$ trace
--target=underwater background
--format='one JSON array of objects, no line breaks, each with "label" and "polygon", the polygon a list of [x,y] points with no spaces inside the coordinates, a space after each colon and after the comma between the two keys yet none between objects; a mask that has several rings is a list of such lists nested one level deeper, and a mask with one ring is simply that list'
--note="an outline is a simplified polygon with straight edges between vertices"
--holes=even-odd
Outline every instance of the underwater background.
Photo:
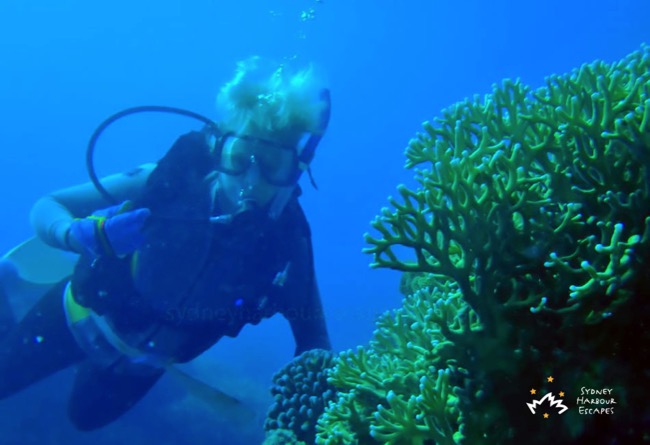
[{"label": "underwater background", "polygon": [[[613,63],[650,42],[650,3],[644,0],[592,1],[531,0],[527,2],[466,0],[416,1],[250,0],[228,1],[50,2],[13,0],[0,2],[0,219],[0,251],[4,252],[33,234],[27,216],[36,199],[49,191],[86,181],[85,148],[92,130],[107,116],[126,107],[149,104],[183,107],[214,118],[214,101],[219,87],[232,76],[236,61],[255,55],[314,64],[326,73],[333,100],[332,120],[312,165],[318,191],[303,180],[302,204],[312,227],[318,279],[333,346],[337,352],[368,343],[380,313],[401,306],[400,272],[368,268],[373,257],[362,253],[370,223],[401,183],[414,187],[413,172],[405,169],[405,149],[424,121],[437,117],[444,108],[473,95],[490,93],[494,83],[517,78],[534,89],[543,85],[546,76],[565,73],[597,59]],[[263,420],[271,400],[269,389],[272,375],[292,358],[294,346],[288,324],[278,316],[257,326],[248,326],[237,339],[225,339],[186,369],[240,399],[258,413],[258,420],[244,419],[168,375],[137,406],[112,425],[92,433],[75,432],[64,414],[73,371],[66,370],[0,403],[0,444],[249,444],[260,444],[264,439]],[[161,156],[178,135],[200,125],[182,117],[151,114],[124,119],[105,133],[97,147],[96,166],[100,175],[121,171]],[[522,376],[521,390],[528,390],[529,376]]]}]

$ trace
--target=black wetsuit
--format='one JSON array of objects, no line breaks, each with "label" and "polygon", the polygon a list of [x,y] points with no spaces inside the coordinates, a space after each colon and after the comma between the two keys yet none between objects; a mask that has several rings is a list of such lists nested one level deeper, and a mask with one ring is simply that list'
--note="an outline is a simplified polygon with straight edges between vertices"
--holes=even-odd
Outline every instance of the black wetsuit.
[{"label": "black wetsuit", "polygon": [[[130,258],[80,258],[71,281],[76,301],[107,318],[116,332],[127,338],[137,338],[139,347],[151,354],[181,362],[192,360],[224,336],[236,336],[245,324],[256,323],[279,312],[289,321],[296,343],[296,354],[315,348],[329,349],[330,345],[315,278],[309,226],[296,197],[291,200],[277,221],[270,221],[262,214],[236,218],[231,223],[211,222],[209,218],[219,214],[213,203],[209,182],[204,179],[211,171],[211,156],[201,133],[189,133],[178,140],[151,174],[138,205],[151,209],[152,215],[144,231],[146,240],[135,261]],[[118,417],[144,395],[162,374],[163,370],[138,374],[128,372],[129,366],[99,367],[87,358],[70,334],[61,305],[63,282],[44,297],[0,343],[0,398],[5,397],[56,371],[82,360],[69,406],[70,419],[81,429],[93,429],[104,425]],[[25,339],[43,339],[25,345]]]}]

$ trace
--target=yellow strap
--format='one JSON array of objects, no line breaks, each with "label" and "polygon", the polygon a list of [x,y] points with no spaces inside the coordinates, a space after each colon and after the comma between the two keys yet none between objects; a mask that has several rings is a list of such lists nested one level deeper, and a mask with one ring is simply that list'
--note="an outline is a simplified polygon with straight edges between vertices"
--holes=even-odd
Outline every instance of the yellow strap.
[{"label": "yellow strap", "polygon": [[73,324],[89,316],[90,314],[90,310],[76,302],[73,296],[71,289],[71,285],[72,284],[68,283],[65,289],[64,300],[64,307],[69,324]]},{"label": "yellow strap", "polygon": [[131,279],[135,279],[139,271],[138,267],[140,263],[139,260],[139,252],[137,249],[132,255],[130,265]]},{"label": "yellow strap", "polygon": [[113,256],[114,254],[112,247],[109,241],[105,231],[104,226],[107,220],[106,216],[100,216],[92,215],[87,218],[93,220],[95,224],[95,236],[98,243],[99,243],[103,253],[109,256]]}]

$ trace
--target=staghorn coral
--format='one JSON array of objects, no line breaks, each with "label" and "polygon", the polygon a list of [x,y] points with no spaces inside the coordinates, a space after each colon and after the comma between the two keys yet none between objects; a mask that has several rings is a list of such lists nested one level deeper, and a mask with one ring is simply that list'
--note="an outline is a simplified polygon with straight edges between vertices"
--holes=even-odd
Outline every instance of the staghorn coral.
[{"label": "staghorn coral", "polygon": [[[319,349],[307,351],[295,358],[282,369],[275,374],[271,391],[275,401],[268,412],[265,424],[268,443],[314,443],[316,422],[329,401],[335,398],[335,392],[327,380],[327,373],[333,365],[333,354],[329,351]],[[291,434],[295,439],[287,439]]]},{"label": "staghorn coral", "polygon": [[429,288],[436,285],[435,276],[426,273],[404,272],[401,277],[400,282],[400,294],[407,295],[419,291],[420,289]]},{"label": "staghorn coral", "polygon": [[[416,170],[416,177],[423,188],[415,191],[399,186],[404,203],[391,199],[395,212],[385,208],[372,225],[383,237],[365,236],[372,247],[365,250],[375,256],[373,266],[416,272],[428,272],[455,280],[461,287],[466,300],[480,315],[487,329],[493,329],[504,307],[531,306],[530,286],[540,287],[538,276],[526,281],[526,271],[539,267],[541,258],[556,266],[546,268],[545,279],[579,288],[589,283],[595,269],[607,270],[611,256],[597,247],[610,241],[619,223],[625,228],[623,235],[633,243],[648,233],[648,223],[644,216],[648,202],[648,175],[642,161],[650,155],[646,154],[650,128],[647,65],[647,46],[613,66],[600,62],[583,66],[569,76],[553,76],[547,79],[547,86],[534,91],[518,82],[505,81],[482,100],[468,100],[445,111],[435,126],[425,122],[425,132],[410,142],[407,152],[407,168],[428,164],[432,168]],[[516,268],[516,287],[510,292],[493,293],[490,299],[483,296],[515,274],[508,268]],[[416,261],[398,260],[392,248],[397,245],[412,248]],[[619,275],[625,265],[617,264],[609,270],[610,275]],[[623,283],[608,283],[611,293]],[[520,289],[526,289],[524,297],[513,296]],[[600,280],[590,281],[602,287]],[[491,299],[503,304],[489,304]]]},{"label": "staghorn coral", "polygon": [[456,444],[461,440],[464,421],[457,407],[460,381],[452,382],[454,361],[446,359],[450,344],[442,332],[448,328],[459,332],[465,329],[477,329],[475,316],[468,319],[471,325],[460,325],[458,314],[468,309],[457,290],[453,292],[451,283],[441,283],[430,291],[426,288],[406,297],[402,308],[384,314],[379,318],[373,339],[368,347],[360,347],[355,350],[340,353],[329,380],[339,391],[339,400],[330,403],[318,422],[317,444],[383,443],[394,444],[422,444],[427,443]]},{"label": "staghorn coral", "polygon": [[[554,440],[646,440],[650,411],[640,394],[648,376],[650,334],[644,328],[650,309],[644,295],[650,287],[647,270],[650,250],[650,48],[645,46],[612,65],[599,61],[581,66],[568,75],[547,77],[545,86],[534,90],[517,81],[506,80],[483,98],[475,97],[452,106],[408,144],[406,167],[414,169],[419,189],[398,188],[401,199],[393,199],[372,224],[378,235],[365,234],[374,267],[386,267],[412,274],[403,281],[402,290],[413,293],[405,298],[403,307],[381,317],[370,346],[341,354],[329,380],[339,389],[339,399],[329,405],[318,424],[317,444],[360,443],[424,444],[429,443],[547,443],[552,432]],[[567,385],[612,386],[628,408],[615,417],[565,416],[550,428],[525,411],[526,389],[532,377],[552,374]]]}]

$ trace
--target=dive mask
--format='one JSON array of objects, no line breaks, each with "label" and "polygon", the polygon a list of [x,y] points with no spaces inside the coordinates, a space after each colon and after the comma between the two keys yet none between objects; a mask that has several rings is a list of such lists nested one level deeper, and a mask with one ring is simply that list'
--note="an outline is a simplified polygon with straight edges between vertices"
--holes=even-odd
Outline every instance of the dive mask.
[{"label": "dive mask", "polygon": [[232,133],[226,133],[217,140],[215,148],[217,160],[215,167],[217,171],[230,175],[237,176],[246,173],[254,163],[259,170],[260,175],[271,185],[281,187],[294,186],[299,163],[298,154],[299,148],[281,144],[265,139]]}]

